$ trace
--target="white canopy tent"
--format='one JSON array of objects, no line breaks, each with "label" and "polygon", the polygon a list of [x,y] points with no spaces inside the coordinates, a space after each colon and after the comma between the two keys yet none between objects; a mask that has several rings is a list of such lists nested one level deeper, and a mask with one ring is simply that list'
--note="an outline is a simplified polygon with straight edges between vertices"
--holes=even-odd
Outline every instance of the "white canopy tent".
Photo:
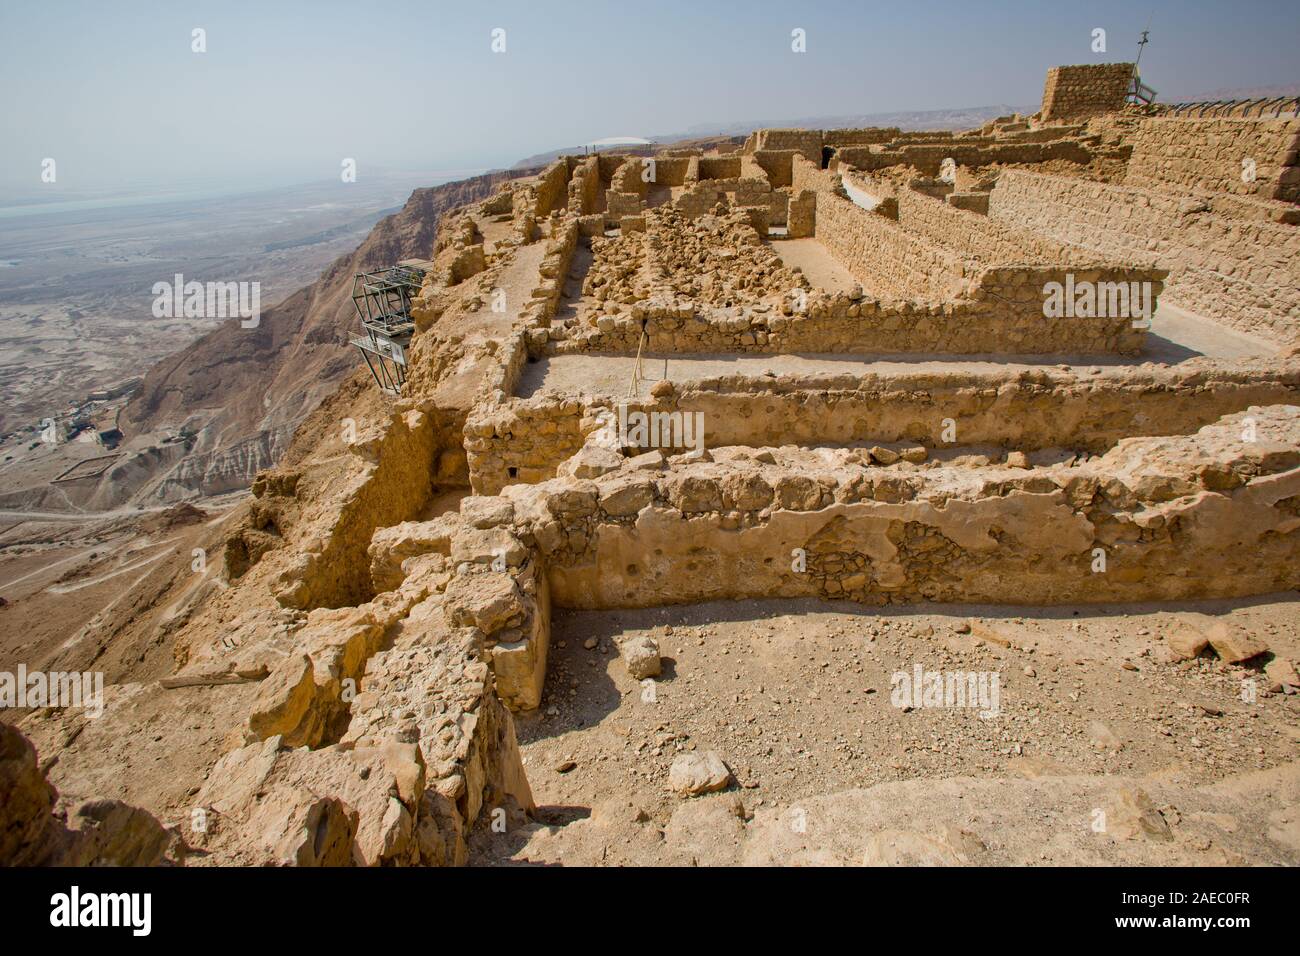
[{"label": "white canopy tent", "polygon": [[584,145],[584,151],[589,152],[617,146],[637,145],[642,146],[649,146],[654,144],[651,140],[639,137],[617,136],[593,141]]}]

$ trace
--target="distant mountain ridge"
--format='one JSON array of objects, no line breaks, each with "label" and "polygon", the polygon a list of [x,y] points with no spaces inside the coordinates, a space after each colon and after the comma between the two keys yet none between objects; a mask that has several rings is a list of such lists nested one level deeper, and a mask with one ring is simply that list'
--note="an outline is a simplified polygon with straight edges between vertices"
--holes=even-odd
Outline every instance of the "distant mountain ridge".
[{"label": "distant mountain ridge", "polygon": [[356,251],[335,260],[316,281],[262,312],[257,328],[246,329],[233,319],[155,365],[146,373],[141,390],[125,408],[120,422],[127,436],[181,429],[191,436],[186,454],[179,460],[160,461],[156,474],[137,477],[123,493],[173,500],[196,494],[217,494],[247,486],[256,472],[275,462],[302,418],[361,365],[347,339],[356,322],[350,295],[354,273],[388,266],[404,258],[424,258],[430,256],[440,219],[448,211],[489,196],[501,182],[523,175],[524,171],[500,171],[414,191],[401,210],[379,221]]},{"label": "distant mountain ridge", "polygon": [[[1039,103],[1026,106],[996,105],[962,108],[884,112],[880,113],[811,116],[791,119],[772,119],[714,124],[698,124],[680,132],[646,137],[659,144],[675,143],[686,140],[710,139],[722,140],[746,136],[757,128],[841,128],[874,126],[897,127],[902,130],[961,129],[977,127],[997,117],[1017,112],[1029,114],[1039,110]],[[562,155],[582,153],[584,146],[576,145],[536,154],[519,161],[513,168],[543,165]]]}]

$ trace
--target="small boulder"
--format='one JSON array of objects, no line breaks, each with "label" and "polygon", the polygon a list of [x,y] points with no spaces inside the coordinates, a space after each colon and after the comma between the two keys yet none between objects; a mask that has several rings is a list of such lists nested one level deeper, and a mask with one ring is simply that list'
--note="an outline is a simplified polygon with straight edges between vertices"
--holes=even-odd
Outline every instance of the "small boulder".
[{"label": "small boulder", "polygon": [[1268,650],[1267,645],[1246,635],[1240,628],[1221,621],[1214,621],[1206,627],[1206,636],[1210,645],[1221,660],[1227,663],[1240,663],[1264,653]]},{"label": "small boulder", "polygon": [[1279,657],[1274,657],[1264,667],[1265,674],[1272,681],[1285,686],[1300,687],[1300,677],[1293,662],[1285,658]]},{"label": "small boulder", "polygon": [[1209,643],[1205,635],[1195,628],[1185,623],[1178,623],[1164,636],[1173,661],[1190,660],[1196,658],[1207,648]]},{"label": "small boulder", "polygon": [[638,636],[623,642],[620,646],[620,653],[623,658],[629,674],[633,679],[640,680],[650,677],[658,676],[661,672],[661,661],[659,649],[656,641],[648,636]]},{"label": "small boulder", "polygon": [[669,772],[669,786],[676,792],[690,796],[724,790],[731,782],[731,774],[719,755],[714,751],[699,752],[683,753],[674,759]]}]

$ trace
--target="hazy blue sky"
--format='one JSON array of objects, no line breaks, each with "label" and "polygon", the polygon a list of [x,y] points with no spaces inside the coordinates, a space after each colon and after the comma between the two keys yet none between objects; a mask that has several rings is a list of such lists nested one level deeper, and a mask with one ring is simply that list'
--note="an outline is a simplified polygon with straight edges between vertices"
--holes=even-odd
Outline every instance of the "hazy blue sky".
[{"label": "hazy blue sky", "polygon": [[[360,175],[378,166],[438,171],[508,164],[529,154],[612,135],[654,135],[714,122],[1038,102],[1045,70],[1055,64],[1130,60],[1140,31],[1150,23],[1152,40],[1143,58],[1143,76],[1168,99],[1220,88],[1283,84],[1300,80],[1296,0],[1076,0],[787,2],[686,0],[463,2],[322,2],[0,0],[0,185],[38,189],[41,159],[56,158],[59,189],[102,188],[124,183],[309,181],[337,177],[343,157],[356,158]],[[797,27],[807,31],[807,53],[792,54],[790,32]],[[1108,53],[1091,52],[1091,30],[1108,30]],[[191,53],[191,29],[206,29],[207,53]],[[491,30],[506,30],[506,53],[491,52]]]}]

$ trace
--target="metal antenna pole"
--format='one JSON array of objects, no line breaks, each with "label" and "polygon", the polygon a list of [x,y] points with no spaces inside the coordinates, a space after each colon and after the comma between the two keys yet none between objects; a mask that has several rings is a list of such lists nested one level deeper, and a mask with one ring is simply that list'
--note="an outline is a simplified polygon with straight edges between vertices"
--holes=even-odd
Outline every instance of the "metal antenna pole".
[{"label": "metal antenna pole", "polygon": [[1141,37],[1138,45],[1139,50],[1135,64],[1135,74],[1136,72],[1145,46],[1149,41],[1149,30],[1142,30]]}]

